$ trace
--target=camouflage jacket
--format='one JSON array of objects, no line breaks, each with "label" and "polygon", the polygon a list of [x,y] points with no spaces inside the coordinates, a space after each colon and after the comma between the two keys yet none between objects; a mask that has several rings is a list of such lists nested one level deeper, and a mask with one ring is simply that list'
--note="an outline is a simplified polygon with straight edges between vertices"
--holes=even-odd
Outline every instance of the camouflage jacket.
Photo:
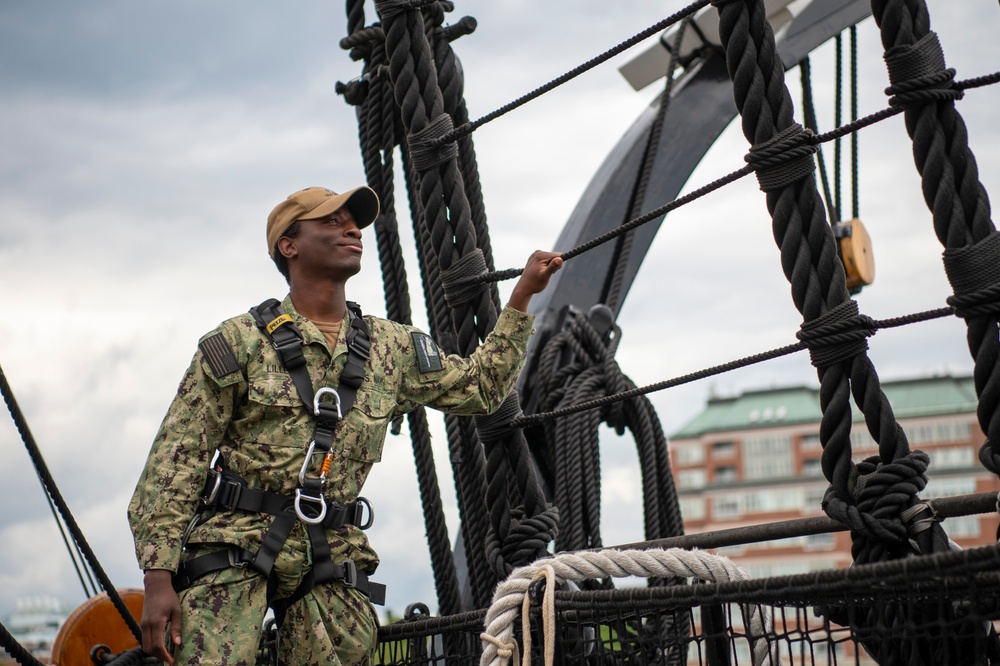
[{"label": "camouflage jacket", "polygon": [[[128,515],[140,568],[176,570],[181,559],[181,536],[197,509],[211,459],[217,448],[223,455],[228,467],[245,479],[249,487],[285,494],[293,494],[315,424],[268,340],[260,333],[250,313],[227,320],[201,340],[221,332],[237,358],[239,369],[219,377],[199,348],[159,429],[129,506]],[[492,333],[469,358],[440,355],[441,370],[429,370],[419,365],[414,346],[430,339],[417,329],[366,315],[371,335],[371,356],[353,408],[340,420],[334,443],[334,462],[328,473],[327,502],[347,503],[356,499],[374,463],[380,460],[387,427],[394,418],[426,405],[453,414],[483,414],[497,409],[513,385],[523,365],[534,317],[508,307],[502,312]],[[281,304],[302,332],[304,353],[314,388],[336,387],[348,353],[346,342],[350,313],[346,315],[337,344],[332,350],[320,330],[296,311],[289,296]],[[190,544],[227,543],[256,552],[273,517],[239,510],[219,513],[192,531]],[[352,525],[329,532],[334,561],[353,559],[360,569],[371,574],[379,561],[362,531]],[[304,539],[303,524],[298,523],[289,538]]]}]

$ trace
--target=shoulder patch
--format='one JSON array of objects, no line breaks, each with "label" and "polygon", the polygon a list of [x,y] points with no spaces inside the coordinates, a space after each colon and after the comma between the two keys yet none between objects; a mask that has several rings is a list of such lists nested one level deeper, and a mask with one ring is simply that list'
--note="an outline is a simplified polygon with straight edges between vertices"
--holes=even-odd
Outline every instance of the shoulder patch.
[{"label": "shoulder patch", "polygon": [[424,373],[442,370],[441,354],[435,342],[429,335],[414,330],[411,335],[416,354],[419,372]]},{"label": "shoulder patch", "polygon": [[198,346],[204,355],[217,379],[221,379],[240,370],[238,362],[232,349],[221,332],[212,335],[201,341]]}]

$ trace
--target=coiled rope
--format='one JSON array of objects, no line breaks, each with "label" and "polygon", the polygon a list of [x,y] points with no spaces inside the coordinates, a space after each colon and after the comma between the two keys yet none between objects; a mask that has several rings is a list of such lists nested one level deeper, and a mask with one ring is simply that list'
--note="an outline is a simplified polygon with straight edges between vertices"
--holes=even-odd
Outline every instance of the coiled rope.
[{"label": "coiled rope", "polygon": [[[704,552],[679,549],[651,550],[606,550],[590,552],[561,553],[517,569],[497,587],[485,619],[482,640],[483,650],[480,661],[481,666],[505,666],[521,652],[513,638],[514,623],[525,604],[525,598],[533,581],[540,577],[546,577],[546,594],[551,594],[554,585],[565,581],[581,581],[604,577],[662,577],[694,578],[715,583],[750,580],[749,575],[725,557]],[[740,605],[751,646],[753,664],[775,666],[779,663],[776,649],[771,646],[766,637],[770,629],[769,616],[757,605],[746,604]],[[543,616],[549,624],[544,634],[549,638],[554,637],[554,608],[549,601]],[[548,639],[544,649],[549,665],[553,642]],[[529,663],[530,647],[530,642],[525,647],[523,664]],[[526,627],[523,636],[531,636]]]}]

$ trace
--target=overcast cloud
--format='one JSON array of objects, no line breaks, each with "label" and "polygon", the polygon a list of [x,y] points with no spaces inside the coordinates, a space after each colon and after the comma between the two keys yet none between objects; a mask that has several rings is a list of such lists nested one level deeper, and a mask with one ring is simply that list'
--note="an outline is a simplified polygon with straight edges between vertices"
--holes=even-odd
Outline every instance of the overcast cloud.
[{"label": "overcast cloud", "polygon": [[[334,84],[357,77],[361,67],[336,45],[346,30],[342,3],[307,1],[280,3],[98,0],[86,2],[0,2],[0,285],[7,315],[0,319],[0,362],[57,482],[107,572],[119,587],[141,585],[124,512],[151,441],[200,336],[221,321],[287,289],[264,250],[266,212],[293,190],[320,184],[343,190],[363,181],[354,113],[334,91]],[[801,320],[780,267],[762,195],[750,177],[667,218],[619,317],[625,339],[617,360],[637,384],[647,384],[792,342]],[[475,136],[497,267],[521,267],[530,248],[550,248],[594,172],[628,126],[661,88],[658,83],[636,94],[615,69],[634,54],[627,54],[480,130]],[[479,20],[477,32],[454,43],[466,74],[466,96],[473,118],[485,114],[625,39],[683,6],[682,1],[459,2],[452,21],[468,13]],[[861,215],[874,241],[877,281],[857,298],[864,312],[878,319],[939,307],[950,293],[901,118],[892,119],[861,134]],[[72,609],[84,599],[16,429],[6,416],[0,423],[0,619],[19,597],[51,593]],[[378,522],[369,534],[383,561],[376,578],[389,584],[387,607],[399,614],[413,600],[435,606],[408,435],[390,439],[365,492],[376,505]],[[871,341],[871,356],[883,379],[972,370],[961,321],[939,321],[881,333]],[[965,78],[1000,70],[1000,10],[994,2],[932,0],[930,13],[950,64]],[[817,382],[806,355],[799,355],[652,396],[668,433],[695,415],[709,393]],[[605,450],[605,544],[642,539],[639,475],[632,441],[608,435]],[[1000,89],[970,90],[961,106],[987,191],[1000,185],[996,108]],[[886,79],[876,27],[870,19],[860,26],[861,115],[884,108]],[[731,126],[692,177],[691,189],[742,166],[747,146],[738,128]],[[820,129],[832,128],[832,50],[825,45],[812,56]],[[350,285],[350,296],[372,314],[384,314],[377,257],[370,251],[363,271]],[[435,419],[444,497],[456,532],[455,505],[443,431]],[[425,322],[421,296],[414,293],[415,318]],[[798,73],[788,76],[798,108]]]}]

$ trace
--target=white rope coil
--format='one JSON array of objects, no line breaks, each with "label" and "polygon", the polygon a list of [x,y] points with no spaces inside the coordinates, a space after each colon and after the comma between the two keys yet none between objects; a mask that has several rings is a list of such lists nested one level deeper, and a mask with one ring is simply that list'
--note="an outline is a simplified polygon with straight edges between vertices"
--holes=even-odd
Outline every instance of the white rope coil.
[{"label": "white rope coil", "polygon": [[[523,666],[530,664],[530,632],[527,623],[527,595],[529,586],[535,578],[545,577],[547,581],[545,595],[552,595],[553,582],[576,581],[606,577],[671,577],[692,578],[717,583],[750,579],[749,575],[725,557],[705,552],[673,548],[645,550],[610,550],[591,552],[561,553],[515,570],[496,589],[485,620],[481,666],[507,666],[510,659],[521,655]],[[771,628],[769,616],[757,605],[740,604],[751,647],[752,659],[754,666],[779,666],[778,654],[767,639]],[[546,666],[550,666],[554,653],[554,607],[550,597],[543,602],[543,627],[546,643],[544,648]],[[519,611],[523,613],[525,645],[522,652],[513,638],[513,624]]]}]

